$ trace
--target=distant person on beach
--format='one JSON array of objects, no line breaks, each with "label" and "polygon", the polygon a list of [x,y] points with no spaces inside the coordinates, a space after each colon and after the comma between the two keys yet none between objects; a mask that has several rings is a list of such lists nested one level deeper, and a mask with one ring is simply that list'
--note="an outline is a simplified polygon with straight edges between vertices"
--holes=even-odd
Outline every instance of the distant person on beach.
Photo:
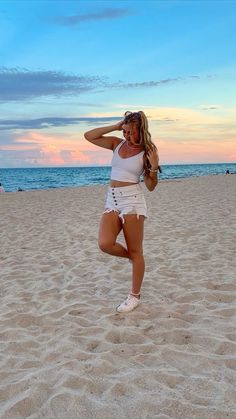
[{"label": "distant person on beach", "polygon": [[[143,111],[137,112],[126,112],[123,120],[116,124],[104,127],[96,128],[89,131],[84,134],[86,140],[96,145],[113,151],[112,165],[110,185],[107,195],[105,210],[102,216],[99,231],[99,246],[102,251],[112,255],[129,259],[132,264],[132,283],[131,290],[127,298],[116,308],[118,312],[130,312],[140,304],[140,294],[145,268],[145,264],[143,254],[143,244],[144,220],[147,216],[147,209],[144,195],[140,185],[140,176],[143,174],[145,185],[149,191],[153,191],[158,183],[158,171],[160,171],[159,161],[157,149],[151,139],[151,136],[148,130],[148,120]],[[127,248],[115,241],[122,229]],[[123,131],[124,140],[115,136],[105,136],[114,131]]]},{"label": "distant person on beach", "polygon": [[3,188],[2,183],[0,183],[0,193],[3,192],[5,192],[4,187]]}]

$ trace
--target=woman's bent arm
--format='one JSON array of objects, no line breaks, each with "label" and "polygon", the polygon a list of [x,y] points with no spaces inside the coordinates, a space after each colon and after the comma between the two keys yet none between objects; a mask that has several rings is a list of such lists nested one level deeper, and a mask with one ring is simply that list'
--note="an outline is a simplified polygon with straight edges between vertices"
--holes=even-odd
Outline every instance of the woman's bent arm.
[{"label": "woman's bent arm", "polygon": [[156,187],[158,183],[158,177],[157,173],[159,172],[149,172],[149,174],[145,174],[144,177],[144,181],[145,185],[149,191],[153,191]]},{"label": "woman's bent arm", "polygon": [[93,129],[89,131],[85,132],[84,136],[86,140],[94,144],[95,145],[105,148],[113,150],[121,140],[117,137],[113,136],[104,136],[104,135],[114,131],[121,130],[121,123],[120,123],[109,126],[103,127]]},{"label": "woman's bent arm", "polygon": [[146,186],[149,191],[153,191],[157,185],[158,183],[158,178],[159,162],[159,158],[158,153],[156,147],[154,147],[148,151],[147,156],[148,159],[151,166],[145,173],[144,177],[144,181]]}]

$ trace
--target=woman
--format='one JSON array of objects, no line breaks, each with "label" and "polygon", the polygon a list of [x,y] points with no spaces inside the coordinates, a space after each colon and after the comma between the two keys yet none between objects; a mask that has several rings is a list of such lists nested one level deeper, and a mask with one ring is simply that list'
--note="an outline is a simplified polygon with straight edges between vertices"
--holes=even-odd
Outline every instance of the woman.
[{"label": "woman", "polygon": [[[132,286],[131,291],[125,301],[117,307],[117,312],[129,312],[138,306],[140,302],[140,292],[144,274],[145,266],[143,254],[143,242],[144,220],[147,215],[147,210],[144,196],[140,184],[140,176],[143,174],[146,187],[149,191],[153,191],[157,185],[158,181],[158,170],[160,171],[157,149],[151,140],[151,136],[148,130],[148,123],[146,115],[141,111],[137,112],[126,112],[123,120],[117,124],[105,127],[96,128],[89,131],[84,134],[86,140],[96,145],[113,151],[112,167],[110,185],[107,196],[105,210],[101,220],[99,232],[99,246],[101,250],[112,255],[129,259],[132,264]],[[127,248],[116,242],[117,238],[122,228]],[[124,140],[114,136],[107,136],[105,135],[118,130],[123,130]]]}]

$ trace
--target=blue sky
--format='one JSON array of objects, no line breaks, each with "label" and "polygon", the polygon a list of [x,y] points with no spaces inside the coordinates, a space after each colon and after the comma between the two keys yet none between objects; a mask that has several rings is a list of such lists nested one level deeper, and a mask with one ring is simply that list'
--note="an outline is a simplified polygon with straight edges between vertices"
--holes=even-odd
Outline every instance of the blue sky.
[{"label": "blue sky", "polygon": [[83,132],[92,127],[104,125],[120,120],[126,110],[144,110],[149,118],[152,137],[158,147],[162,164],[171,163],[236,162],[236,96],[236,1],[230,1],[113,1],[6,1],[2,0],[0,7],[0,167],[71,166],[94,164],[109,164],[111,153],[84,142]]}]

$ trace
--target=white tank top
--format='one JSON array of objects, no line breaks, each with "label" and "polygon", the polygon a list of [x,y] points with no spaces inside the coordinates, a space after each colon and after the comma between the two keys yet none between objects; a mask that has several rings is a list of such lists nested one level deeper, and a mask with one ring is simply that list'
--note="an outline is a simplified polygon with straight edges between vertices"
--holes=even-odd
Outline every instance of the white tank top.
[{"label": "white tank top", "polygon": [[125,158],[120,157],[119,150],[126,140],[122,140],[114,150],[112,161],[111,179],[119,181],[128,182],[139,183],[141,174],[143,173],[143,160],[144,150],[133,156]]}]

